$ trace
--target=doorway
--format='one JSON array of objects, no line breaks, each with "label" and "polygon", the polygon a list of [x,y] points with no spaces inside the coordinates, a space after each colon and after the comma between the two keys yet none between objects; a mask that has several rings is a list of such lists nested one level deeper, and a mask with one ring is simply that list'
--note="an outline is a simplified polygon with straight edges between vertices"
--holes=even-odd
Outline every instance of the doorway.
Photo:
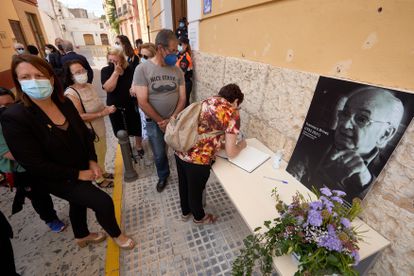
[{"label": "doorway", "polygon": [[174,32],[178,28],[179,20],[183,17],[187,17],[187,1],[185,0],[171,0],[172,14]]},{"label": "doorway", "polygon": [[44,49],[45,47],[45,42],[43,34],[37,17],[36,14],[26,12],[26,15],[33,34],[37,45],[37,48],[41,51],[39,51],[42,56],[44,51],[40,49]]}]

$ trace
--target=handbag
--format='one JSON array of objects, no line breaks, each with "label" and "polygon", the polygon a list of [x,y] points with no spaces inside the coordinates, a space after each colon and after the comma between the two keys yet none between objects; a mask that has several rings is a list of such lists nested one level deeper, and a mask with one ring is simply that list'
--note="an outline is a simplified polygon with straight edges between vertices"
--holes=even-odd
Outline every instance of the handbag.
[{"label": "handbag", "polygon": [[[94,142],[98,142],[99,141],[99,137],[96,133],[91,123],[92,122],[88,122],[90,126],[90,129],[89,127],[87,128],[89,133],[89,137],[90,141]],[[78,96],[84,113],[87,113],[80,95],[78,91],[74,88],[70,86],[67,88],[70,88],[74,90]]]}]

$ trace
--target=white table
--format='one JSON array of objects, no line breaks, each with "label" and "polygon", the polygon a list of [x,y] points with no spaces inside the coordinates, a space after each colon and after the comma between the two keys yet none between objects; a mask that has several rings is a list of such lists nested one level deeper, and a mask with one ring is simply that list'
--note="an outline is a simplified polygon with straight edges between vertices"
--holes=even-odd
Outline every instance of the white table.
[{"label": "white table", "polygon": [[[285,170],[288,163],[283,162],[280,169],[273,169],[271,158],[250,174],[224,159],[218,157],[212,168],[215,174],[226,192],[251,230],[259,226],[263,226],[263,222],[280,216],[275,208],[276,201],[271,196],[271,192],[274,187],[278,188],[279,195],[284,202],[290,203],[293,195],[298,191],[304,195],[309,194],[316,198],[312,192],[298,181]],[[363,234],[365,240],[359,243],[360,249],[361,265],[360,272],[365,273],[372,264],[376,256],[379,252],[390,244],[390,242],[358,218],[353,221],[353,225],[358,225],[360,231],[368,231]],[[297,266],[292,260],[291,256],[286,255],[274,258],[274,265],[280,275],[284,275],[288,276],[293,275],[297,270]],[[256,139],[247,139],[248,145],[256,148],[273,156],[273,152]],[[264,176],[287,180],[289,184],[282,184],[282,183],[264,178]]]}]

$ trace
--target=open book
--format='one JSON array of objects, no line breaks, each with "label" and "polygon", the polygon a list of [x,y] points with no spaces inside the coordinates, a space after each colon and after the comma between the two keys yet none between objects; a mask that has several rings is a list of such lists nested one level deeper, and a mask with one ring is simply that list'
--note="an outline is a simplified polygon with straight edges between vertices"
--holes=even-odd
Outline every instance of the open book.
[{"label": "open book", "polygon": [[270,158],[270,155],[250,146],[248,146],[240,152],[235,158],[228,158],[224,150],[219,151],[216,155],[222,158],[228,159],[229,161],[230,162],[250,173],[260,166],[261,165]]}]

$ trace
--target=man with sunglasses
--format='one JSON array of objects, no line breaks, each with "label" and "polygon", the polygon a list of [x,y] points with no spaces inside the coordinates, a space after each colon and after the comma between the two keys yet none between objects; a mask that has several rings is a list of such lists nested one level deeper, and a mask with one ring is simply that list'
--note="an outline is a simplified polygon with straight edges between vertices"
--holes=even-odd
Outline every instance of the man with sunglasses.
[{"label": "man with sunglasses", "polygon": [[348,195],[344,198],[350,202],[355,197],[363,198],[368,190],[368,188],[378,175],[384,163],[379,152],[388,144],[397,132],[401,120],[404,113],[404,108],[401,100],[394,96],[391,91],[375,87],[366,86],[352,92],[346,100],[344,107],[338,111],[335,130],[330,131],[313,140],[301,135],[302,142],[312,140],[310,145],[301,146],[299,150],[307,151],[306,157],[296,161],[294,155],[287,170],[307,186],[314,186],[318,188],[325,186],[345,191]]},{"label": "man with sunglasses", "polygon": [[171,117],[176,116],[184,108],[186,100],[185,84],[184,75],[180,68],[176,66],[178,50],[178,41],[173,31],[166,29],[162,29],[157,35],[155,40],[156,52],[155,57],[137,66],[134,74],[133,85],[133,93],[135,93],[140,107],[146,115],[146,129],[150,144],[154,155],[157,172],[159,179],[156,188],[158,192],[162,192],[167,184],[167,179],[170,173],[164,138],[165,129]]}]

